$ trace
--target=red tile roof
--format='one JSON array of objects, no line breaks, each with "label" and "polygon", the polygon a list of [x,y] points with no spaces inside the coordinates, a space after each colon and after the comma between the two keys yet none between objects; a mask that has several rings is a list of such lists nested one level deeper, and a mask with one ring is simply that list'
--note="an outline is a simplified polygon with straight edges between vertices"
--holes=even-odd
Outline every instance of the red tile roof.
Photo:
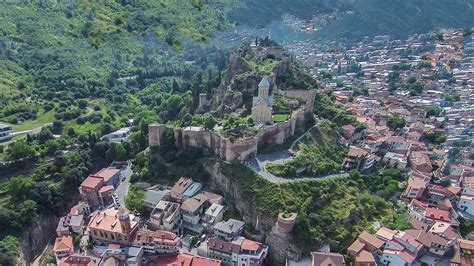
[{"label": "red tile roof", "polygon": [[108,167],[101,170],[93,175],[94,177],[98,177],[103,179],[106,182],[112,178],[113,177],[120,172],[120,170],[115,168]]},{"label": "red tile roof", "polygon": [[102,185],[103,187],[103,180],[100,178],[95,177],[91,176],[89,176],[82,182],[81,187],[96,189],[98,190]]},{"label": "red tile roof", "polygon": [[56,238],[55,243],[53,249],[55,252],[61,250],[65,250],[69,249],[72,253],[73,245],[73,240],[72,236],[68,235],[63,235],[61,236]]},{"label": "red tile roof", "polygon": [[241,248],[243,250],[258,251],[262,245],[261,243],[247,239],[244,239],[242,243]]},{"label": "red tile roof", "polygon": [[439,220],[443,221],[450,222],[449,216],[450,216],[449,212],[447,211],[434,208],[430,208],[432,207],[426,209],[425,217],[432,219]]},{"label": "red tile roof", "polygon": [[190,255],[192,254],[186,254],[182,254],[174,255],[160,256],[157,261],[156,266],[220,266],[221,262],[218,260],[211,259]]}]

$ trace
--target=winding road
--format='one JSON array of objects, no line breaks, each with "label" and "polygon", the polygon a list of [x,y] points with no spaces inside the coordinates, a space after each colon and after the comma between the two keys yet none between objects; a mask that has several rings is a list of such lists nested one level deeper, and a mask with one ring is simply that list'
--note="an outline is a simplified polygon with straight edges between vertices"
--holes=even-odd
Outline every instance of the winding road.
[{"label": "winding road", "polygon": [[[340,177],[348,176],[348,173],[344,173],[334,174],[323,176],[315,176],[311,177],[305,176],[287,177],[283,177],[277,176],[271,173],[265,168],[268,163],[273,163],[282,164],[289,161],[294,159],[289,155],[287,150],[283,151],[276,152],[269,154],[258,154],[256,157],[244,162],[245,165],[269,181],[273,183],[278,183],[278,184],[319,179],[335,178]],[[317,126],[325,120],[319,120],[314,125],[303,134],[294,141],[290,147],[292,150],[296,144],[313,130]]]}]

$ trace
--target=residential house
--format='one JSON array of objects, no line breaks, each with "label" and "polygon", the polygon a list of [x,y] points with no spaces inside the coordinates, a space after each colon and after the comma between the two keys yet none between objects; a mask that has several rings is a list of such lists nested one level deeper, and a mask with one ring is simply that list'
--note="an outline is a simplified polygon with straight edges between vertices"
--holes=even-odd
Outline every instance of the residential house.
[{"label": "residential house", "polygon": [[338,253],[324,252],[311,252],[312,266],[343,266],[345,265],[344,256]]},{"label": "residential house", "polygon": [[408,164],[406,155],[392,152],[387,152],[384,156],[382,160],[384,163],[390,167],[394,168],[403,169],[407,167],[407,163]]},{"label": "residential house", "polygon": [[406,188],[402,194],[402,197],[409,199],[409,200],[421,198],[429,182],[429,180],[423,179],[412,175],[408,180]]},{"label": "residential house", "polygon": [[182,195],[185,190],[193,183],[193,180],[189,178],[187,178],[181,177],[175,184],[172,188],[171,191],[171,198],[176,201],[178,202],[182,202],[183,200]]},{"label": "residential house", "polygon": [[0,141],[3,141],[12,138],[13,135],[12,134],[13,131],[12,126],[4,124],[0,124]]},{"label": "residential house", "polygon": [[115,168],[111,167],[107,167],[109,168],[104,168],[91,176],[99,178],[104,179],[105,185],[116,187],[119,184],[120,180],[121,173],[120,169]]},{"label": "residential house", "polygon": [[383,265],[388,265],[393,266],[391,265],[401,266],[412,265],[417,257],[415,255],[405,250],[401,250],[385,249],[384,250],[380,260]]},{"label": "residential house", "polygon": [[150,189],[145,192],[145,197],[144,201],[145,207],[149,208],[147,209],[153,210],[160,201],[165,200],[163,201],[169,200],[171,193],[171,191],[167,189]]},{"label": "residential house", "polygon": [[134,215],[129,213],[122,209],[109,208],[101,211],[98,211],[88,224],[90,235],[94,243],[101,244],[117,244],[126,245],[130,243],[132,239],[132,236],[138,228],[138,222]]},{"label": "residential house", "polygon": [[457,239],[456,244],[455,242],[456,247],[454,256],[452,257],[450,262],[450,266],[455,266],[474,265],[474,241],[463,239]]},{"label": "residential house", "polygon": [[353,170],[355,169],[359,169],[364,166],[365,162],[366,159],[369,154],[367,151],[361,148],[357,147],[350,147],[349,151],[348,152],[345,157],[345,159],[343,163],[343,168],[347,171]]},{"label": "residential house", "polygon": [[228,221],[223,221],[215,224],[214,229],[214,234],[219,237],[226,240],[230,241],[234,238],[241,236],[243,232],[243,228],[245,223],[241,221],[233,219],[229,219]]},{"label": "residential house", "polygon": [[457,207],[461,210],[471,215],[474,215],[474,196],[470,196],[464,194],[460,196],[458,201],[457,203]]},{"label": "residential house", "polygon": [[206,243],[207,250],[206,251],[206,256],[212,258],[221,260],[223,265],[230,265],[235,266],[239,265],[246,266],[261,266],[263,263],[268,253],[268,247],[259,242],[253,241],[242,237],[232,241],[232,242],[217,238],[209,238]]},{"label": "residential house", "polygon": [[57,237],[54,244],[53,249],[55,256],[58,261],[65,257],[66,257],[72,254],[74,250],[73,244],[73,240],[72,236],[68,235],[62,235],[58,237]]},{"label": "residential house", "polygon": [[60,236],[64,235],[68,235],[71,234],[69,224],[70,226],[70,220],[72,216],[73,215],[68,214],[65,216],[61,217],[58,223],[56,230],[57,235]]},{"label": "residential house", "polygon": [[416,230],[408,230],[407,229],[406,234],[413,236],[417,241],[427,247],[429,251],[430,252],[439,256],[443,256],[449,249],[451,247],[452,241],[447,240],[444,238],[438,235],[428,232],[426,232],[422,230],[418,230],[414,229]]},{"label": "residential house", "polygon": [[445,210],[438,209],[428,206],[428,204],[415,199],[413,199],[410,205],[410,216],[416,219],[426,223],[430,225],[434,224],[436,221],[443,222],[452,223],[450,216],[450,212]]},{"label": "residential house", "polygon": [[432,173],[433,169],[430,159],[426,152],[422,151],[412,151],[409,156],[408,158],[408,162],[411,169],[419,172],[426,173]]},{"label": "residential house", "polygon": [[180,243],[180,238],[175,234],[171,232],[165,231],[152,231],[138,230],[132,245],[143,247],[144,251],[148,253],[162,255],[175,254],[179,253]]},{"label": "residential house", "polygon": [[183,266],[220,266],[222,265],[220,260],[213,259],[209,258],[205,258],[189,254],[181,253],[182,254],[173,255],[161,256],[156,263],[156,266],[172,266],[176,265]]},{"label": "residential house", "polygon": [[261,266],[266,258],[268,254],[268,247],[259,242],[254,241],[244,238],[235,241],[235,243],[240,243],[240,250],[238,258],[238,265],[245,266]]},{"label": "residential house", "polygon": [[188,186],[182,194],[182,200],[185,200],[194,197],[202,188],[202,184],[198,182],[194,182],[189,186]]},{"label": "residential house", "polygon": [[58,262],[58,266],[96,266],[100,265],[98,263],[99,259],[93,257],[82,255],[77,254],[73,254],[71,255],[63,258]]},{"label": "residential house", "polygon": [[162,201],[158,202],[152,212],[149,219],[148,224],[151,228],[157,229],[164,230],[172,232],[178,232],[180,223],[181,216],[180,205],[177,203],[162,200]]},{"label": "residential house", "polygon": [[224,210],[224,206],[221,205],[216,203],[212,203],[210,207],[206,210],[204,218],[204,220],[207,224],[208,226],[212,226],[219,222],[221,222],[223,218]]},{"label": "residential house", "polygon": [[351,245],[348,249],[348,254],[354,258],[354,266],[376,266],[376,261],[373,254],[381,253],[382,248],[385,243],[381,240],[364,230],[358,237]]},{"label": "residential house", "polygon": [[86,201],[91,208],[95,208],[99,207],[101,203],[99,197],[99,191],[105,184],[105,182],[101,178],[90,176],[88,176],[81,184],[79,188],[80,195],[83,200]]},{"label": "residential house", "polygon": [[214,259],[220,260],[223,265],[228,265],[232,266],[237,265],[238,261],[239,251],[240,253],[240,247],[238,244],[227,241],[222,239],[216,238],[209,238],[207,241],[207,257]]},{"label": "residential house", "polygon": [[202,225],[200,223],[206,201],[196,197],[194,197],[184,201],[181,206],[181,210],[183,222],[184,227],[189,230],[197,233],[201,233],[203,229]]},{"label": "residential house", "polygon": [[104,140],[117,143],[120,143],[129,139],[130,135],[131,128],[129,127],[125,127],[116,131],[105,135],[101,137],[101,140]]},{"label": "residential house", "polygon": [[98,192],[100,205],[103,206],[108,206],[114,203],[113,197],[114,191],[114,187],[111,185],[106,185],[101,188],[100,188]]}]

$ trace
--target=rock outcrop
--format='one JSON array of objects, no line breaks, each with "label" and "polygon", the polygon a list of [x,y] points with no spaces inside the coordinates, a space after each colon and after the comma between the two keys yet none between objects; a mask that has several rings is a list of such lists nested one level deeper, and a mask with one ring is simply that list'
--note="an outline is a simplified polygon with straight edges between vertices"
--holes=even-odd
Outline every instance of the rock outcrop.
[{"label": "rock outcrop", "polygon": [[45,247],[56,235],[56,227],[59,221],[59,218],[54,216],[38,215],[34,220],[26,229],[23,233],[21,239],[21,247],[19,259],[18,261],[19,265],[27,265],[37,256],[42,252]]},{"label": "rock outcrop", "polygon": [[244,221],[263,233],[265,242],[269,247],[269,255],[270,265],[285,265],[286,259],[297,260],[301,259],[302,252],[295,243],[291,233],[291,227],[283,226],[278,221],[277,217],[274,217],[257,210],[256,205],[252,202],[242,193],[243,189],[241,184],[235,179],[224,175],[221,171],[219,162],[208,162],[205,166],[206,171],[210,174],[210,188],[221,192],[227,200],[231,201],[240,212]]}]

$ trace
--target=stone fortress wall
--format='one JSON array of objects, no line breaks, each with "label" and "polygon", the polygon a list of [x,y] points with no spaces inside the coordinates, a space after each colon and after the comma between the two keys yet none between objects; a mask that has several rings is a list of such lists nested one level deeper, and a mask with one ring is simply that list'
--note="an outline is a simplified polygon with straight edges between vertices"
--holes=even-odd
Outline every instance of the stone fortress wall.
[{"label": "stone fortress wall", "polygon": [[171,128],[173,127],[163,124],[149,124],[149,147],[159,147],[162,143],[162,134],[166,129],[170,129],[174,130],[175,145],[179,148],[184,149],[188,147],[193,147],[205,149],[226,161],[244,161],[256,155],[260,148],[281,144],[294,135],[296,130],[304,126],[305,113],[312,113],[316,94],[316,90],[299,90],[295,91],[285,91],[281,93],[288,97],[299,98],[306,101],[306,104],[293,112],[289,120],[271,125],[265,127],[254,136],[252,137],[232,141],[215,132],[199,127]]}]

